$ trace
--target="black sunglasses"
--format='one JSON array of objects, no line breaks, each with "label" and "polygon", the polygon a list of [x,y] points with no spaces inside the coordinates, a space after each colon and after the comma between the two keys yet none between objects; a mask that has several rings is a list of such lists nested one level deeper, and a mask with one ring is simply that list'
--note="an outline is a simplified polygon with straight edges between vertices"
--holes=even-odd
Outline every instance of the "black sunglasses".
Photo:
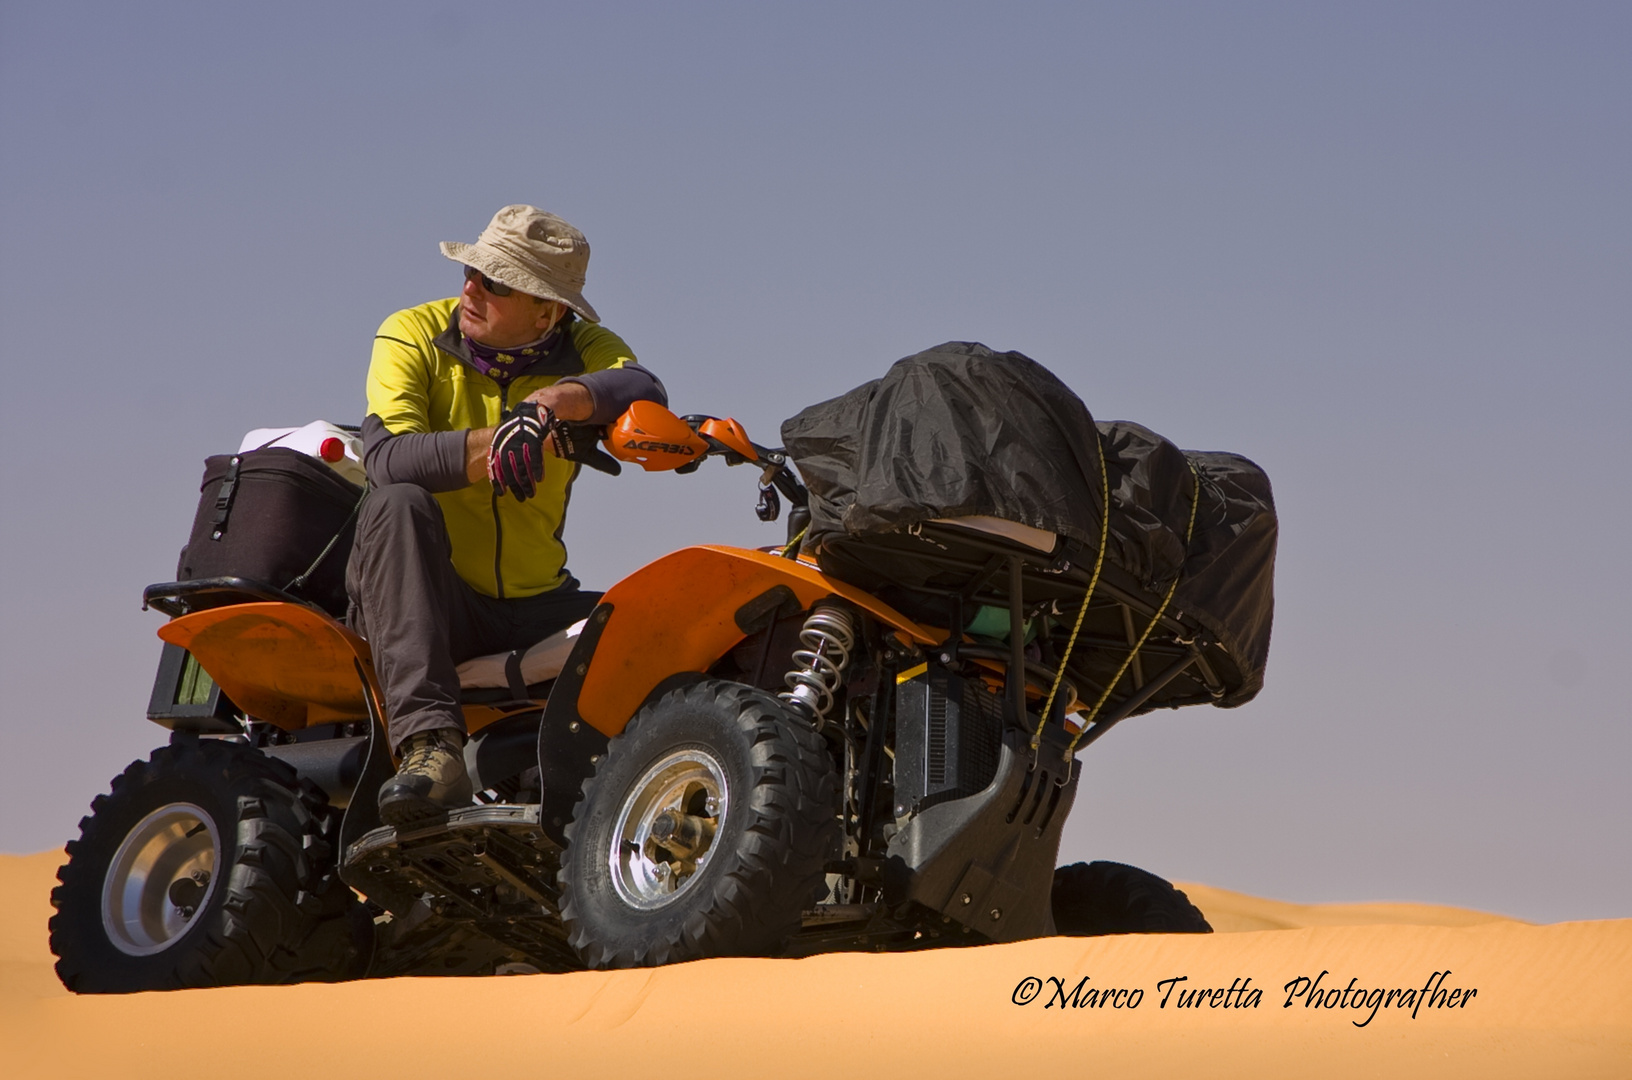
[{"label": "black sunglasses", "polygon": [[464,269],[464,277],[467,282],[479,280],[484,290],[496,297],[508,297],[515,291],[512,287],[495,281],[473,267],[467,265]]}]

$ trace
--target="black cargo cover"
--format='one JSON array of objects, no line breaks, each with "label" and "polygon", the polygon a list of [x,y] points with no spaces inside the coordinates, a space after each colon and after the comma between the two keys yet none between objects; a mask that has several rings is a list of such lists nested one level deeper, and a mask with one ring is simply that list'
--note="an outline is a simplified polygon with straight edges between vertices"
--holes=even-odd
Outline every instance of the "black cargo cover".
[{"label": "black cargo cover", "polygon": [[[805,547],[819,556],[836,539],[887,536],[936,519],[985,514],[1061,535],[1078,562],[1091,562],[1100,542],[1102,503],[1101,452],[1112,501],[1105,560],[1152,597],[1164,596],[1177,574],[1170,612],[1205,629],[1230,655],[1239,671],[1221,705],[1241,705],[1261,689],[1271,629],[1277,524],[1269,479],[1255,463],[1231,453],[1184,451],[1144,426],[1120,421],[1096,423],[1081,400],[1045,367],[1017,352],[998,353],[978,343],[950,342],[896,362],[884,377],[805,410],[783,424],[782,439],[810,490],[811,523]],[[1187,546],[1192,498],[1200,497]]]}]

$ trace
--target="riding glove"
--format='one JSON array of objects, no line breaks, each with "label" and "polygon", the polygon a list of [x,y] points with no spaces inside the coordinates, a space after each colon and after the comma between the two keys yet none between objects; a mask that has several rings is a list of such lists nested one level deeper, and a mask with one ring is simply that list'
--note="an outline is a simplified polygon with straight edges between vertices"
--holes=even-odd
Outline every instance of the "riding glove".
[{"label": "riding glove", "polygon": [[536,494],[537,484],[544,476],[544,438],[558,423],[552,411],[546,408],[541,418],[539,406],[531,402],[522,402],[515,407],[495,430],[490,445],[488,460],[488,472],[496,495],[508,490],[521,502]]},{"label": "riding glove", "polygon": [[606,434],[601,426],[585,423],[570,423],[557,418],[549,431],[554,440],[553,451],[564,459],[575,461],[611,475],[621,475],[621,464],[601,448],[600,439]]}]

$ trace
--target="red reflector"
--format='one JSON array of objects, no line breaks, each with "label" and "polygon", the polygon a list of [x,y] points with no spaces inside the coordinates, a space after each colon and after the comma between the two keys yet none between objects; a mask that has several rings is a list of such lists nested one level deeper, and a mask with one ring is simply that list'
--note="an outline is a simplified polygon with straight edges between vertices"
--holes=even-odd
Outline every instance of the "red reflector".
[{"label": "red reflector", "polygon": [[345,455],[345,445],[341,439],[334,437],[328,437],[323,440],[319,448],[319,455],[325,462],[334,463],[343,459]]}]

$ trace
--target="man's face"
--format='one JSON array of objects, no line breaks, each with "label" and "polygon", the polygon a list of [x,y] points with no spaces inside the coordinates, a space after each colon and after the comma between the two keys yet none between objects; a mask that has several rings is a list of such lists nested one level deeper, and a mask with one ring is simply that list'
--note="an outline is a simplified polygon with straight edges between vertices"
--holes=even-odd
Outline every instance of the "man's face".
[{"label": "man's face", "polygon": [[497,296],[487,289],[480,274],[467,274],[459,306],[459,328],[464,335],[490,347],[503,349],[527,344],[541,338],[564,314],[564,304],[543,300],[514,290],[508,296]]}]

